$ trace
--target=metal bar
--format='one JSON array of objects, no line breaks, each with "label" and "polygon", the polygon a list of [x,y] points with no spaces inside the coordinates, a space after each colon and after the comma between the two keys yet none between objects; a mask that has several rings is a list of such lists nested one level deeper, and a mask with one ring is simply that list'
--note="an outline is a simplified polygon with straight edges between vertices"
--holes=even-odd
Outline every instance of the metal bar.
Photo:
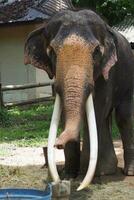
[{"label": "metal bar", "polygon": [[17,85],[13,85],[3,86],[2,89],[3,92],[8,91],[14,90],[18,90],[29,89],[38,87],[51,86],[55,83],[52,81],[53,82],[41,83],[35,84],[31,84]]}]

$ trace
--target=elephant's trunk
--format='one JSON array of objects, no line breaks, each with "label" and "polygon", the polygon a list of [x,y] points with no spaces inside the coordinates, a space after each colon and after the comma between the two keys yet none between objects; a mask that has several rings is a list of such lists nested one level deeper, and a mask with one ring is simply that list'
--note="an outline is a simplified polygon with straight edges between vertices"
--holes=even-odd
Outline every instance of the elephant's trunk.
[{"label": "elephant's trunk", "polygon": [[75,140],[77,140],[79,136],[80,126],[81,119],[83,115],[82,115],[84,104],[84,93],[85,77],[86,77],[84,72],[77,66],[72,66],[66,75],[65,79],[63,81],[64,86],[63,93],[63,104],[65,115],[65,129],[57,139],[55,146],[58,148],[64,148],[65,144],[70,141]]}]

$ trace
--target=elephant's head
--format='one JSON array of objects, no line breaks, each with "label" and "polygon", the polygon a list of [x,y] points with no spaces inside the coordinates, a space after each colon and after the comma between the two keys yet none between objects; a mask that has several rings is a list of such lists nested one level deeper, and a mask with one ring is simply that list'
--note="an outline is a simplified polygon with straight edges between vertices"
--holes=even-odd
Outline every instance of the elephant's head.
[{"label": "elephant's head", "polygon": [[109,77],[110,70],[117,60],[116,51],[115,45],[112,32],[110,29],[100,17],[93,12],[89,10],[83,10],[81,11],[64,11],[55,15],[48,23],[41,28],[32,32],[29,36],[25,44],[25,62],[26,64],[30,63],[36,67],[40,68],[46,71],[51,79],[52,78],[55,77],[55,88],[57,93],[60,96],[61,102],[65,117],[65,128],[57,140],[55,145],[59,148],[63,148],[65,144],[71,140],[77,140],[79,136],[80,125],[86,102],[90,93],[92,93],[93,88],[96,81],[97,81],[98,77],[103,76],[106,81]]}]

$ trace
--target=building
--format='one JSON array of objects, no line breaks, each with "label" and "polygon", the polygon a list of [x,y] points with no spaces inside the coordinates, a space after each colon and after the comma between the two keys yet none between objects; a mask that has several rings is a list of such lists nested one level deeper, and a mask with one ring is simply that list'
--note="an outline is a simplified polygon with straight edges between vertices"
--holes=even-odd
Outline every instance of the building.
[{"label": "building", "polygon": [[[51,16],[56,12],[62,9],[72,8],[71,0],[0,0],[0,81],[3,86],[8,85],[19,85],[31,83],[36,83],[48,81],[49,79],[46,73],[43,71],[35,68],[30,65],[26,67],[23,63],[24,52],[24,43],[27,36],[30,32],[38,27],[44,20],[48,20],[50,16]],[[32,99],[36,97],[42,97],[47,96],[51,94],[51,87],[46,87],[44,88],[33,89],[18,91],[9,91],[4,93],[4,101],[9,102]],[[130,43],[132,48],[134,49],[134,18],[130,16],[126,16],[125,20],[113,27],[115,29],[123,34],[127,38]]]},{"label": "building", "polygon": [[[31,83],[36,83],[45,82],[49,80],[47,74],[43,71],[35,68],[30,65],[26,67],[23,63],[24,51],[24,43],[27,36],[30,32],[38,27],[44,20],[48,20],[48,18],[56,12],[62,9],[66,9],[71,6],[70,0],[1,0],[0,3],[0,81],[3,86],[8,85],[19,85]],[[42,97],[47,96],[51,94],[51,87],[47,87],[43,88],[33,89],[18,91],[12,91],[4,92],[4,102],[12,102],[16,101],[32,99],[36,97]]]}]

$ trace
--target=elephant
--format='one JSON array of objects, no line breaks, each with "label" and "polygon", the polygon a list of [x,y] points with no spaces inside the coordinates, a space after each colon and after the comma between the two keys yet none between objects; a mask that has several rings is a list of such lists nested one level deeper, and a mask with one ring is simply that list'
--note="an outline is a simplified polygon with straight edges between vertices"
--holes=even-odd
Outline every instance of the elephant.
[{"label": "elephant", "polygon": [[[90,154],[90,148],[95,139],[94,135],[89,137],[88,122],[86,115],[86,103],[90,95],[92,95],[96,124],[98,143],[97,155],[97,162],[95,166],[95,174],[98,176],[103,175],[114,174],[117,169],[117,158],[114,150],[112,138],[112,116],[115,115],[115,120],[120,132],[124,151],[124,174],[134,176],[134,142],[133,119],[134,63],[134,57],[129,42],[118,32],[114,30],[97,14],[93,10],[83,9],[81,10],[64,10],[57,13],[39,28],[30,33],[26,39],[24,51],[24,60],[25,64],[31,64],[36,67],[46,71],[51,80],[54,78],[56,94],[60,100],[60,104],[64,119],[64,130],[56,140],[54,146],[60,149],[64,148],[65,156],[65,173],[66,177],[77,177],[80,173],[85,174],[88,169],[88,164],[92,158]],[[80,132],[81,126],[83,129],[83,143],[81,151],[80,138]],[[92,126],[92,116],[90,125]]]}]

